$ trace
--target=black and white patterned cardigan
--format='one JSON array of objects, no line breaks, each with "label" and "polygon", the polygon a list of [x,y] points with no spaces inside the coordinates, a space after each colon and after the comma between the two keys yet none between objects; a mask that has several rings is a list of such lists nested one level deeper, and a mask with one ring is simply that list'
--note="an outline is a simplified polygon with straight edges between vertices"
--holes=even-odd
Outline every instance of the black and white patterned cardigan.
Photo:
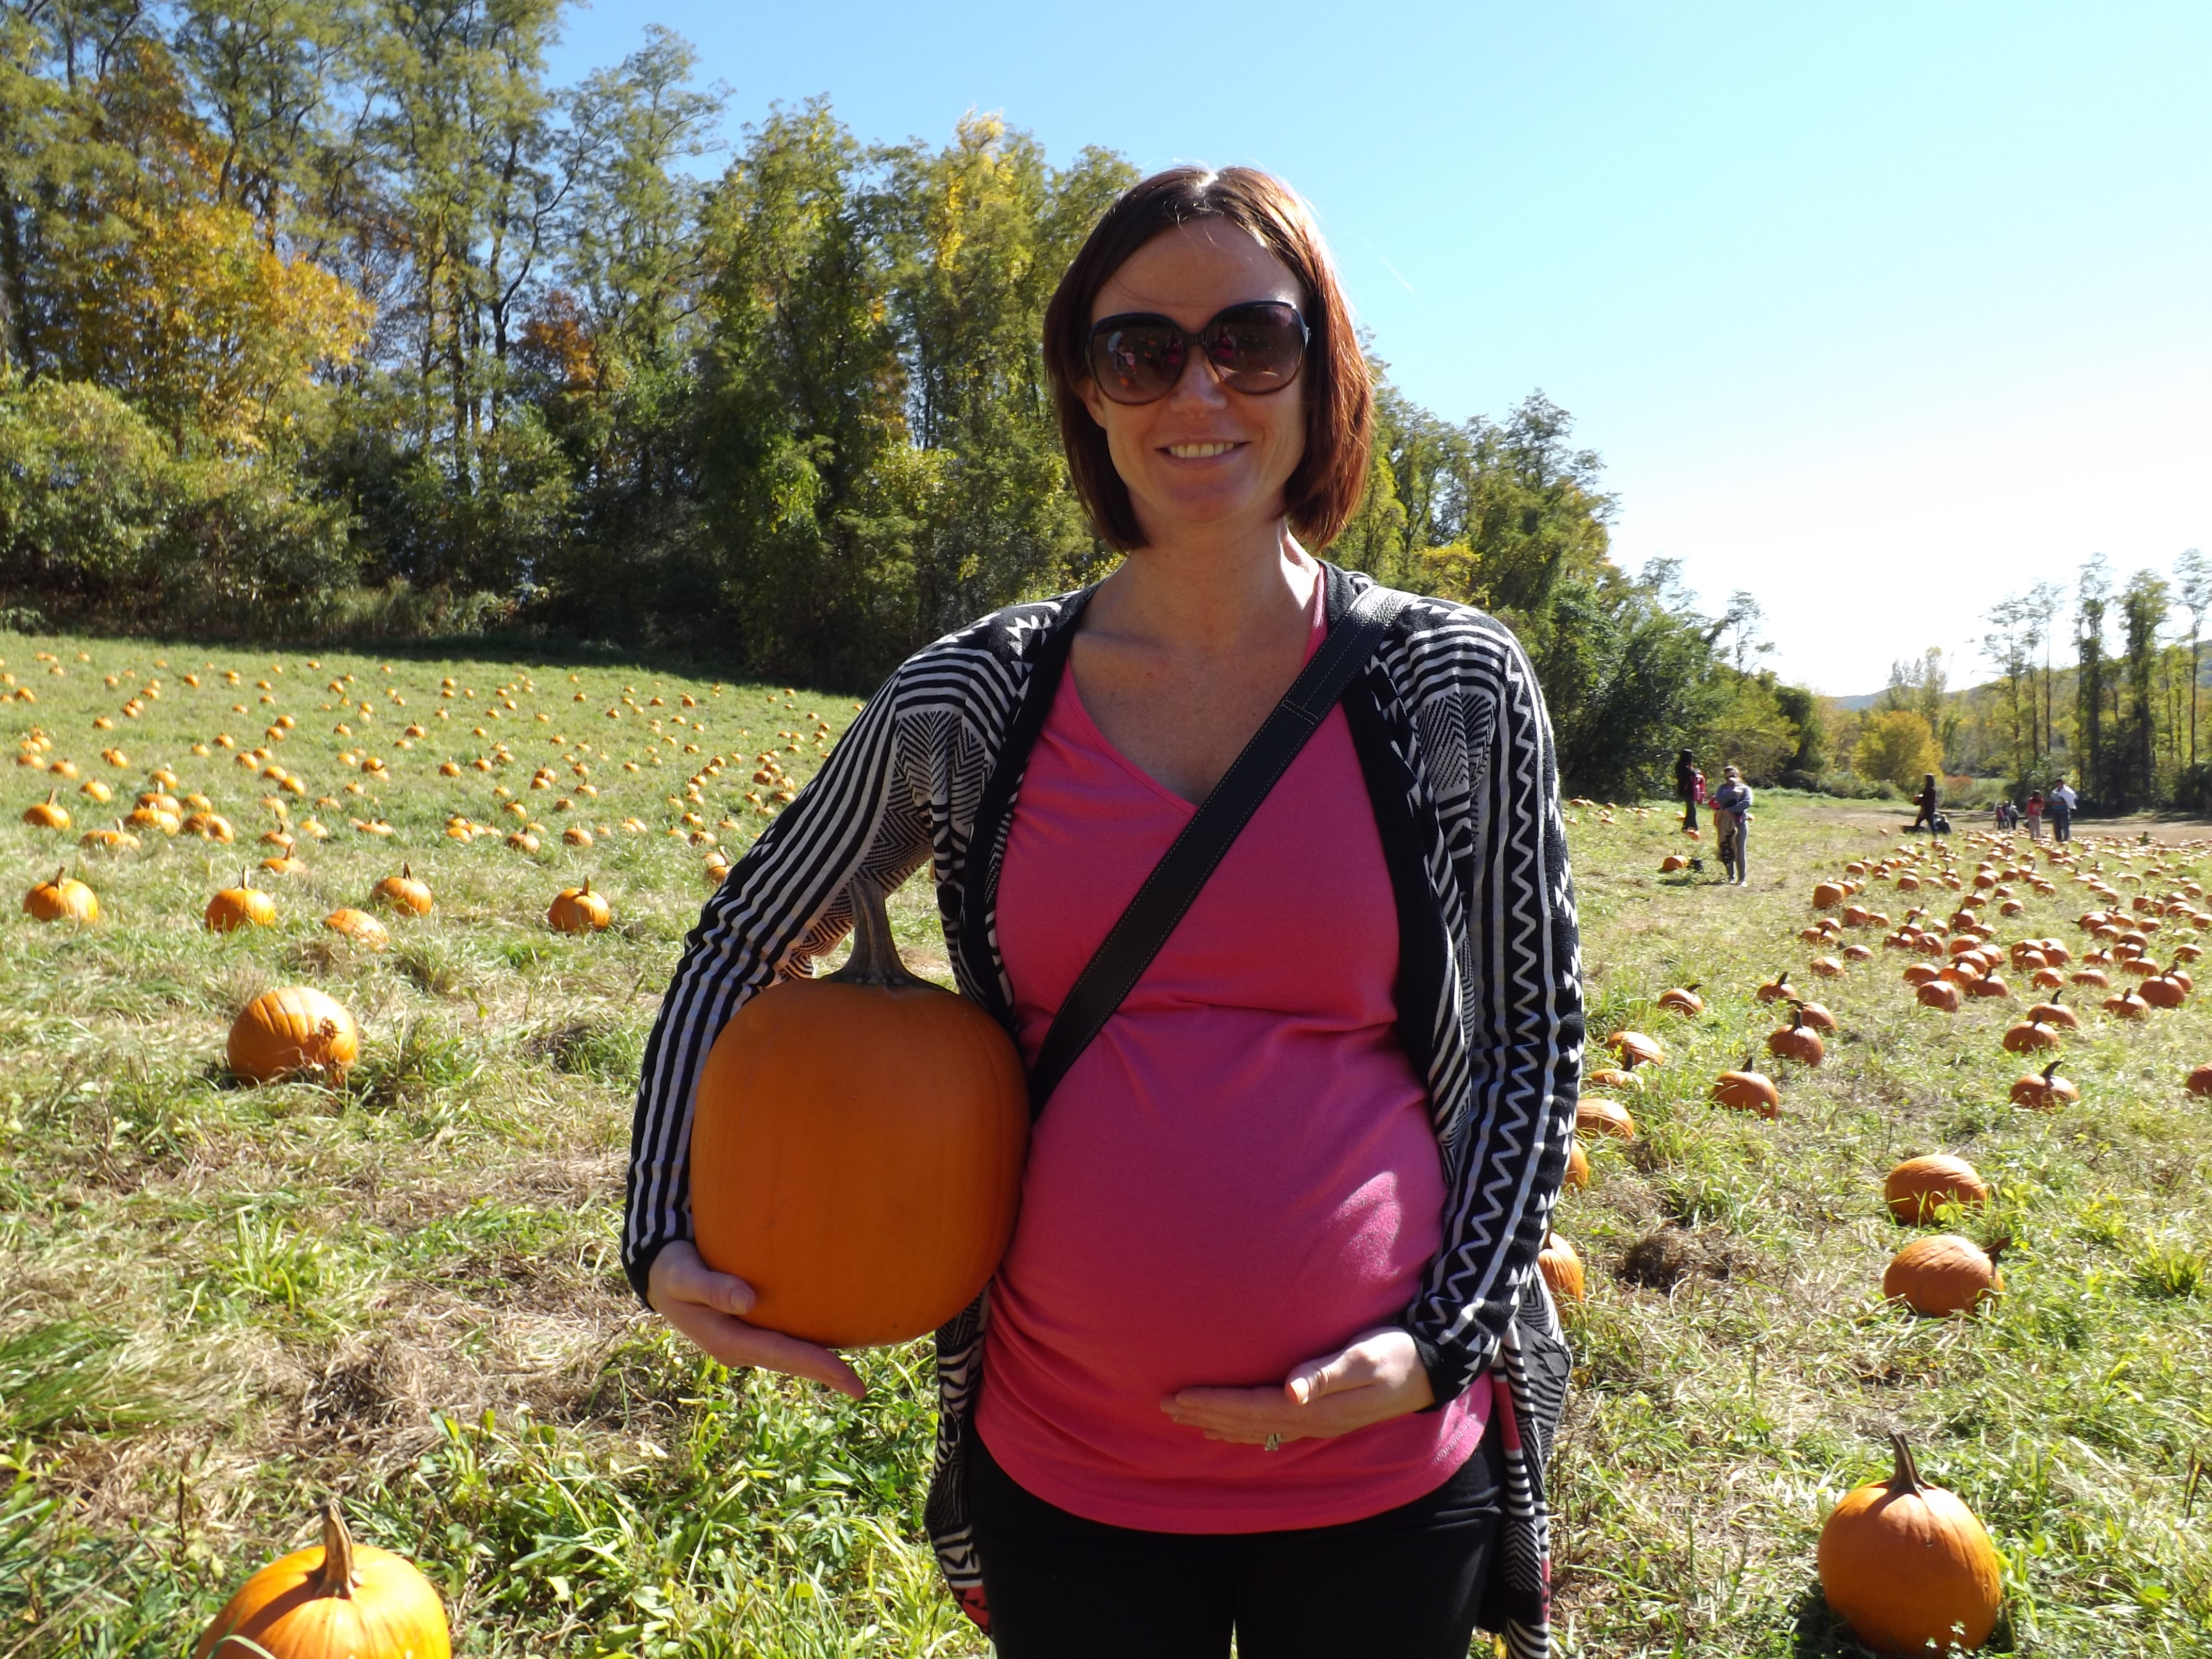
[{"label": "black and white patterned cardigan", "polygon": [[[1416,597],[1343,699],[1392,876],[1401,931],[1400,1033],[1427,1086],[1449,1192],[1440,1248],[1403,1316],[1442,1403],[1491,1370],[1507,1460],[1507,1519],[1481,1623],[1504,1636],[1516,1659],[1549,1653],[1548,1533],[1542,1467],[1564,1401],[1569,1356],[1535,1261],[1566,1167],[1584,1040],[1576,920],[1548,719],[1528,661],[1506,627],[1469,606]],[[641,1297],[658,1250],[690,1235],[688,1148],[696,1084],[714,1039],[738,1006],[780,976],[805,973],[850,927],[845,886],[859,872],[890,890],[928,861],[959,989],[1012,1028],[1012,990],[997,945],[996,888],[1020,778],[1059,684],[1088,591],[1001,610],[927,647],[903,663],[856,718],[817,775],[734,866],[692,930],[647,1045],[636,1109],[623,1241],[624,1266]],[[937,1462],[925,1519],[949,1583],[971,1616],[988,1626],[964,1505],[963,1451],[981,1378],[983,1298],[936,1334],[940,1408]],[[1370,579],[1328,566],[1326,605],[1333,623]]]}]

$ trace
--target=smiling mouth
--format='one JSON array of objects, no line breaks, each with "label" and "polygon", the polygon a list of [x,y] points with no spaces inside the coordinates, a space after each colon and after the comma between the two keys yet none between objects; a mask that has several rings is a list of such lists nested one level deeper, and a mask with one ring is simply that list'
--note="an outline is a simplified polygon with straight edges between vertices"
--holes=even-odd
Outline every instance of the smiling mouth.
[{"label": "smiling mouth", "polygon": [[1243,446],[1239,443],[1226,441],[1172,444],[1165,447],[1167,453],[1176,459],[1203,459],[1229,453]]}]

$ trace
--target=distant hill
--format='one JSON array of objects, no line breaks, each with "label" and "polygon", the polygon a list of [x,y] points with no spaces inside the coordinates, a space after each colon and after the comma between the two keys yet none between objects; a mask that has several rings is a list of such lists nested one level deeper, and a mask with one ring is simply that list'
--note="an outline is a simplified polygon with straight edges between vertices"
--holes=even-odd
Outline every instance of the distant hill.
[{"label": "distant hill", "polygon": [[1870,693],[1833,698],[1833,702],[1840,708],[1850,711],[1859,711],[1873,707],[1881,698],[1883,693],[1878,691]]}]

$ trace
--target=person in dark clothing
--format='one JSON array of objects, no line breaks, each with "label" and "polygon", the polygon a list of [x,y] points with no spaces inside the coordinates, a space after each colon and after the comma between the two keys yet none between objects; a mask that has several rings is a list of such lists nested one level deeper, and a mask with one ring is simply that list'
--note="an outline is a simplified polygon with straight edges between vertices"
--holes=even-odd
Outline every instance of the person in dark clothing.
[{"label": "person in dark clothing", "polygon": [[1924,823],[1931,834],[1936,833],[1939,799],[1936,775],[1924,775],[1923,788],[1917,799],[1917,811],[1910,830],[1916,830]]},{"label": "person in dark clothing", "polygon": [[1682,827],[1686,832],[1698,829],[1698,807],[1703,777],[1692,757],[1692,751],[1686,748],[1679,751],[1674,770],[1677,794],[1684,807]]}]

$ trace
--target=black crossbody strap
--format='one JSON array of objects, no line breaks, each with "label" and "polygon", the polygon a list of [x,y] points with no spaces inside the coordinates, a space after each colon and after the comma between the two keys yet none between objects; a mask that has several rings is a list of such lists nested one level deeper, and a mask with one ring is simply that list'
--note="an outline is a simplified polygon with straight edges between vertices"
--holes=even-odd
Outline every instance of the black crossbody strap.
[{"label": "black crossbody strap", "polygon": [[1065,997],[1045,1037],[1030,1077],[1030,1110],[1034,1121],[1063,1078],[1148,968],[1240,832],[1364,666],[1410,596],[1377,586],[1363,590],[1156,866]]}]

